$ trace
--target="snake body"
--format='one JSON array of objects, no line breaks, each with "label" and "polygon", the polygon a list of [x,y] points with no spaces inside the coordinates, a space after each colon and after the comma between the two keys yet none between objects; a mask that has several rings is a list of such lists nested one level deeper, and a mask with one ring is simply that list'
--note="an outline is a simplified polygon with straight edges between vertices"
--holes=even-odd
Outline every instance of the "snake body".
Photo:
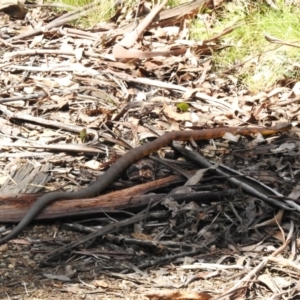
[{"label": "snake body", "polygon": [[153,141],[142,145],[131,150],[121,157],[102,175],[94,182],[88,186],[77,191],[71,192],[51,192],[39,197],[35,203],[30,208],[15,228],[8,234],[0,240],[0,244],[7,242],[21,232],[36,216],[44,208],[55,201],[62,200],[67,200],[88,198],[98,195],[103,191],[129,167],[132,163],[152,153],[169,144],[173,141],[189,141],[190,139],[199,140],[204,140],[224,137],[222,136],[228,132],[233,134],[248,135],[259,133],[263,135],[271,135],[280,132],[286,131],[291,127],[286,125],[279,127],[264,128],[256,127],[236,127],[218,128],[202,130],[176,131],[167,133],[157,138]]}]

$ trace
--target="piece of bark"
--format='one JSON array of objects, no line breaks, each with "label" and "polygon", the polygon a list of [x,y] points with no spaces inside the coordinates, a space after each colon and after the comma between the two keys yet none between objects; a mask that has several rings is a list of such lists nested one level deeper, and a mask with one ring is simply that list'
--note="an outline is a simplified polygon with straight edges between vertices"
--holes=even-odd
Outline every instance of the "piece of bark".
[{"label": "piece of bark", "polygon": [[47,163],[40,165],[35,166],[34,164],[30,163],[25,163],[21,160],[15,160],[15,164],[8,175],[6,181],[1,185],[0,190],[0,195],[13,195],[25,193],[36,193],[41,191],[46,184],[51,178],[51,173],[49,172],[53,166],[51,164]]},{"label": "piece of bark", "polygon": [[[85,215],[99,212],[115,210],[129,209],[143,205],[143,199],[140,195],[159,188],[167,186],[171,183],[176,184],[183,182],[185,179],[180,175],[173,175],[171,176],[142,184],[123,190],[114,192],[89,199],[63,200],[55,202],[45,208],[35,219],[49,219],[65,217]],[[41,194],[18,194],[20,195],[10,196],[0,195],[0,220],[2,223],[7,222],[18,222],[23,217],[25,213]],[[149,202],[149,197],[145,197]]]},{"label": "piece of bark", "polygon": [[0,10],[14,18],[19,19],[24,19],[28,11],[23,2],[18,0],[1,0],[0,3]]}]

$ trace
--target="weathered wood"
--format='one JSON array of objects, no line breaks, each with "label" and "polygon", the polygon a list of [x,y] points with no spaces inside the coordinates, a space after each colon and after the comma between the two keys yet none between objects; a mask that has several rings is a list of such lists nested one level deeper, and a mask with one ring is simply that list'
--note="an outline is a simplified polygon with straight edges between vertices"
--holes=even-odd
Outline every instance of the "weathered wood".
[{"label": "weathered wood", "polygon": [[24,19],[28,11],[23,2],[18,0],[1,0],[0,3],[0,11],[2,11],[7,14],[17,19]]},{"label": "weathered wood", "polygon": [[[168,185],[171,183],[177,184],[183,182],[185,179],[180,175],[173,175],[168,177],[145,183],[123,190],[114,192],[89,199],[65,200],[55,202],[50,205],[39,214],[36,219],[50,219],[66,217],[72,217],[97,213],[106,211],[130,209],[146,205],[152,199],[157,199],[158,195],[141,195],[148,192]],[[7,195],[0,195],[0,223],[11,222],[19,222],[29,208],[41,194],[20,194],[15,196]]]},{"label": "weathered wood", "polygon": [[16,165],[11,171],[9,175],[8,174],[7,179],[0,187],[0,195],[16,195],[24,193],[39,193],[50,179],[51,177],[50,169],[51,171],[52,165],[47,163],[41,165],[35,166],[31,163],[23,163],[20,161],[20,165]]}]

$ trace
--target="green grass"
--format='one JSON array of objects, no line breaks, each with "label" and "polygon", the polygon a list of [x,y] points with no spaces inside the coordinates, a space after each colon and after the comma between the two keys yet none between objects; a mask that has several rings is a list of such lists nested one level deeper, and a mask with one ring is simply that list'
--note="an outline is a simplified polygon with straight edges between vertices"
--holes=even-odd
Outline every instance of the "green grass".
[{"label": "green grass", "polygon": [[[86,28],[89,28],[100,22],[103,22],[108,20],[114,15],[115,11],[114,0],[102,0],[99,4],[93,11],[88,14],[88,17],[82,18],[75,23]],[[58,0],[59,3],[70,5],[74,7],[80,7],[84,6],[93,2],[92,0]],[[168,0],[166,7],[173,7],[185,2],[187,2],[190,0]],[[128,8],[128,12],[129,11],[138,4],[138,0],[130,0],[123,4]],[[156,5],[156,4],[162,2],[157,0],[153,0],[152,6]],[[49,1],[55,1],[51,0]]]},{"label": "green grass", "polygon": [[[206,40],[221,32],[225,29],[235,25],[239,25],[230,34],[226,35],[221,38],[221,45],[226,46],[223,50],[214,52],[212,56],[214,66],[214,70],[220,77],[223,74],[230,72],[232,76],[237,77],[241,88],[246,88],[255,93],[272,89],[281,79],[285,79],[286,84],[300,79],[299,67],[296,62],[300,61],[300,53],[299,48],[288,46],[282,46],[266,41],[264,35],[267,34],[288,42],[294,43],[300,45],[300,8],[293,6],[289,7],[279,0],[276,3],[278,10],[276,10],[267,5],[265,1],[237,0],[223,2],[223,6],[213,11],[206,10],[192,25],[190,37],[191,40]],[[88,29],[97,23],[109,20],[114,14],[114,0],[102,0],[97,8],[96,8],[86,17],[80,19],[76,23]],[[90,0],[57,0],[66,4],[74,6],[83,6],[91,2]],[[126,7],[124,10],[130,12],[137,4],[139,0],[130,0],[125,3]],[[182,3],[186,2],[186,0],[169,0],[166,7],[173,7]],[[161,1],[153,0],[152,6]]]},{"label": "green grass", "polygon": [[[76,24],[81,26],[85,28],[89,28],[93,26],[98,23],[103,22],[108,20],[114,15],[115,11],[114,4],[114,0],[101,0],[98,5],[87,14],[86,17],[82,17],[75,22]],[[73,6],[74,7],[82,7],[89,4],[93,2],[92,0],[49,0],[52,2],[60,3]],[[69,9],[70,12],[74,9]]]},{"label": "green grass", "polygon": [[251,6],[249,1],[247,6],[245,1],[235,0],[224,5],[224,7],[216,12],[213,12],[211,16],[215,18],[212,25],[208,29],[204,21],[199,20],[194,23],[192,30],[191,39],[202,40],[207,39],[229,27],[235,25],[240,25],[233,32],[227,35],[222,38],[222,45],[229,46],[223,50],[213,54],[213,59],[215,68],[219,73],[229,70],[240,79],[240,83],[254,93],[272,88],[281,78],[289,78],[296,81],[299,77],[298,70],[292,65],[300,59],[300,53],[299,48],[287,46],[281,46],[265,41],[264,34],[274,36],[282,40],[300,45],[300,9],[293,7],[290,8],[278,3],[279,10],[275,10],[268,6],[262,3]]}]

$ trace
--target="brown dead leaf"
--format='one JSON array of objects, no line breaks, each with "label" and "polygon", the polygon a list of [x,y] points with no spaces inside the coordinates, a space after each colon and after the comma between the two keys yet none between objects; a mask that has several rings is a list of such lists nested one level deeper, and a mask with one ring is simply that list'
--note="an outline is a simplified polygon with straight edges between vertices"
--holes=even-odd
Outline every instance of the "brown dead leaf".
[{"label": "brown dead leaf", "polygon": [[109,285],[106,281],[102,280],[95,280],[93,282],[92,280],[92,284],[96,287],[107,288],[109,287]]},{"label": "brown dead leaf", "polygon": [[164,104],[163,108],[163,112],[169,119],[177,121],[191,121],[191,113],[189,112],[185,112],[179,113],[175,112],[176,107],[172,107],[166,104]]},{"label": "brown dead leaf", "polygon": [[157,290],[159,291],[148,292],[144,295],[146,296],[150,299],[157,300],[207,300],[212,298],[212,296],[206,293],[197,292],[193,291],[179,290],[175,291],[171,290],[163,290],[165,291]]}]

